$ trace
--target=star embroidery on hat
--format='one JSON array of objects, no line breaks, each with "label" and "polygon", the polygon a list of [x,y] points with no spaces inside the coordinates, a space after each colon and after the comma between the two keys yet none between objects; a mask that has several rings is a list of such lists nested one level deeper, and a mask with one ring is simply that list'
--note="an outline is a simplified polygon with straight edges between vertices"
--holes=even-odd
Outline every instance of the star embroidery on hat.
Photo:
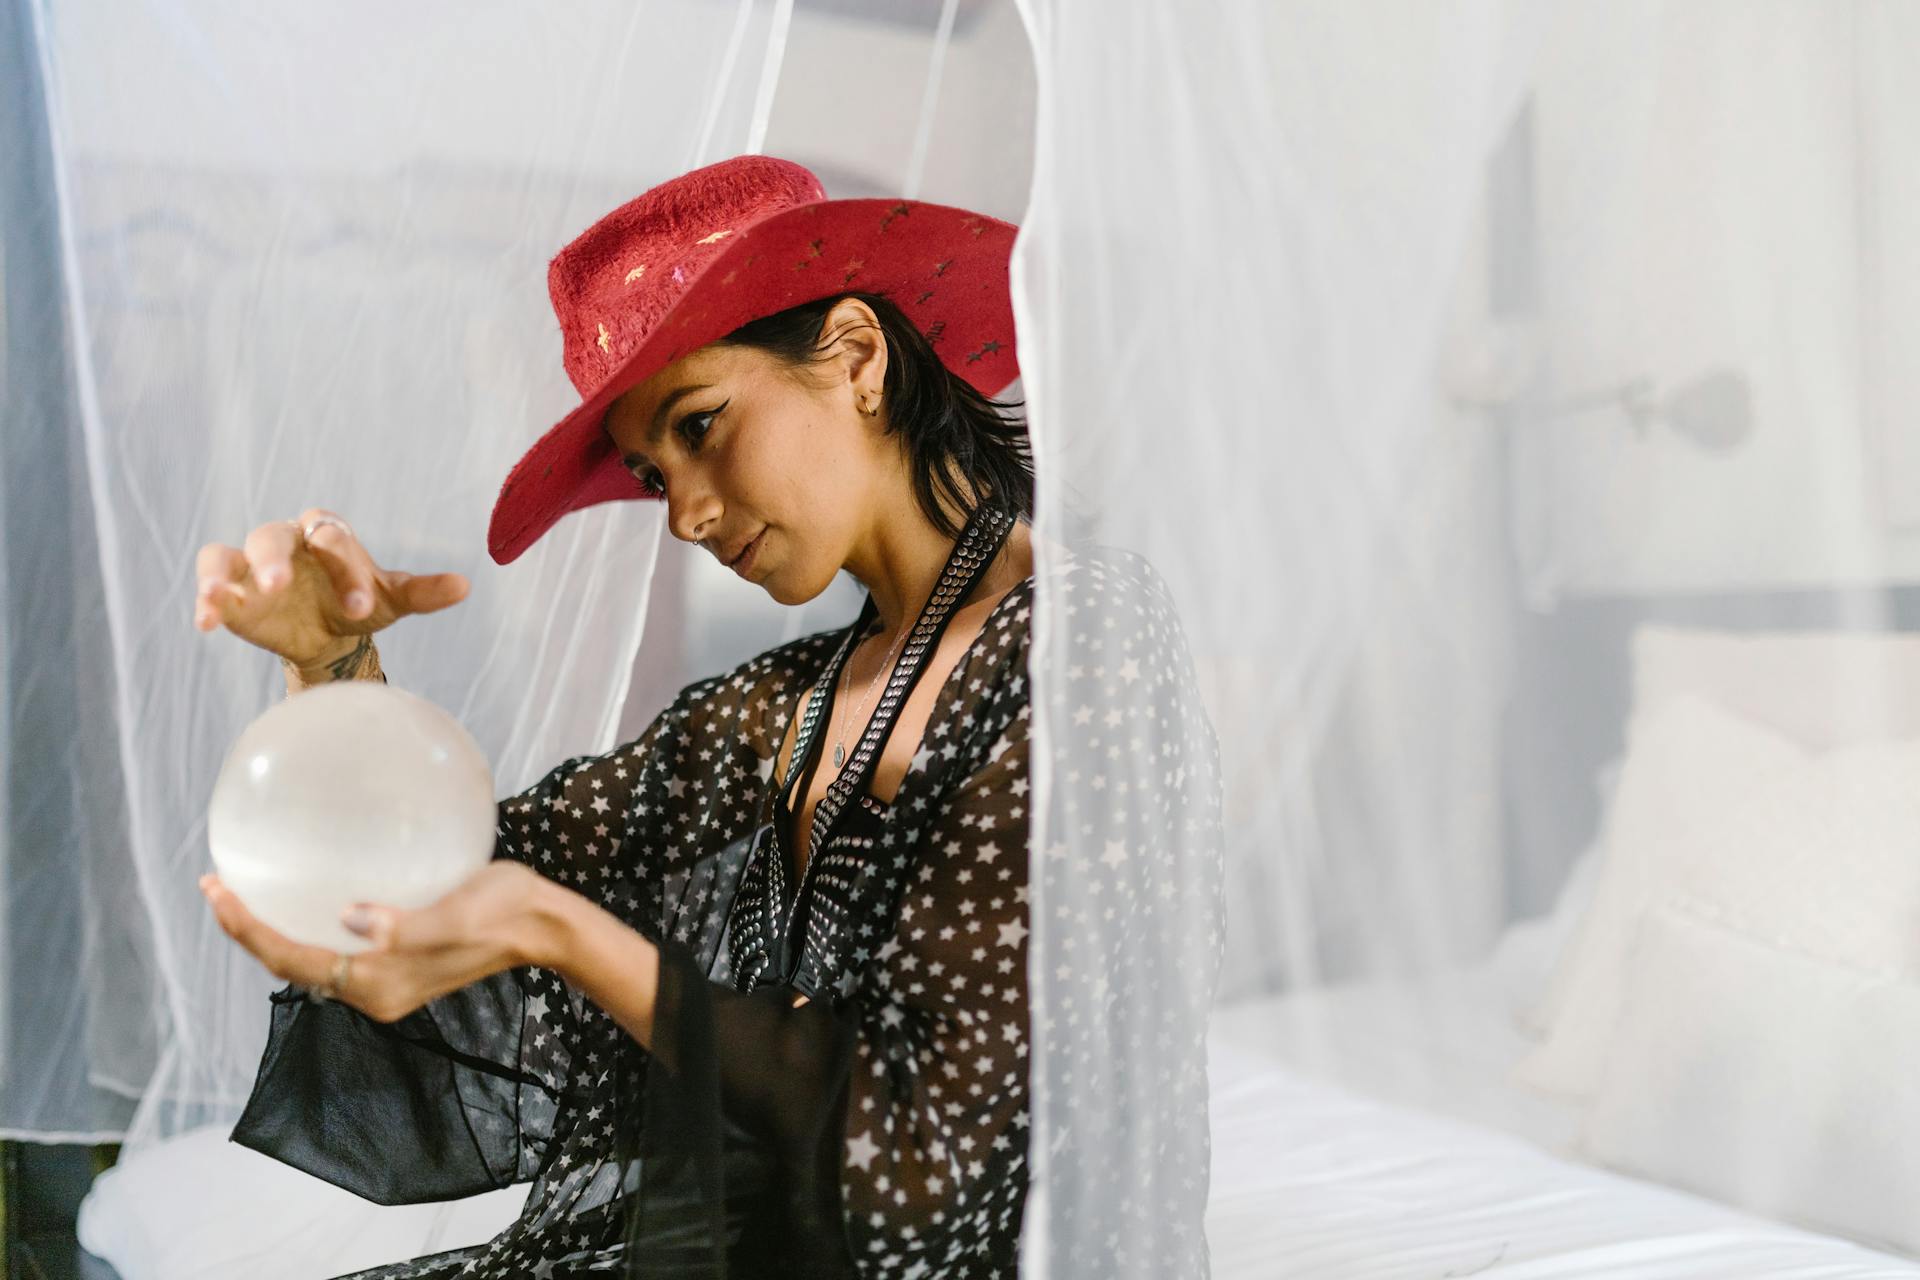
[{"label": "star embroidery on hat", "polygon": [[732,229],[722,229],[700,239],[696,243],[702,245],[715,243],[731,233]]},{"label": "star embroidery on hat", "polygon": [[910,206],[905,201],[889,207],[884,213],[880,223],[880,230],[884,232],[895,218],[908,216],[911,211]]},{"label": "star embroidery on hat", "polygon": [[988,354],[994,353],[1001,349],[1001,344],[993,340],[988,340],[976,351],[968,354],[966,358],[968,363],[976,362]]},{"label": "star embroidery on hat", "polygon": [[610,354],[610,334],[605,324],[601,322],[598,326],[597,344],[603,352]]},{"label": "star embroidery on hat", "polygon": [[925,304],[934,294],[934,290],[927,290],[917,295],[915,300],[917,304]]},{"label": "star embroidery on hat", "polygon": [[952,258],[935,264],[933,271],[934,276],[939,276],[943,275],[947,268],[951,266],[953,261]]},{"label": "star embroidery on hat", "polygon": [[624,277],[623,283],[631,283],[641,278],[644,274],[646,270],[646,264],[642,263],[631,269]]},{"label": "star embroidery on hat", "polygon": [[864,266],[864,261],[859,259],[852,259],[844,267],[843,284],[850,282]]},{"label": "star embroidery on hat", "polygon": [[809,242],[809,249],[807,257],[799,261],[795,265],[796,270],[805,268],[811,265],[811,260],[820,257],[825,241],[821,239],[815,239]]}]

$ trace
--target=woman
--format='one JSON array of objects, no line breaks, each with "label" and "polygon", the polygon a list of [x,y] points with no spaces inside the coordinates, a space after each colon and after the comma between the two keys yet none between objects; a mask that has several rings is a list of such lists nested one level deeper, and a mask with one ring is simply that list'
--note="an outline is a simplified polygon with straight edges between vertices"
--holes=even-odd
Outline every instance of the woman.
[{"label": "woman", "polygon": [[[982,216],[912,201],[826,201],[813,174],[757,155],[693,171],[614,211],[555,258],[549,280],[581,406],[530,450],[504,484],[488,536],[496,560],[510,562],[567,511],[619,497],[664,497],[673,535],[704,547],[783,604],[811,600],[844,568],[869,591],[853,625],[790,643],[683,691],[636,742],[562,763],[528,791],[501,801],[494,861],[441,903],[411,913],[371,904],[358,927],[375,945],[352,958],[293,943],[257,922],[212,876],[202,881],[223,927],[283,979],[259,1076],[233,1139],[385,1204],[448,1199],[532,1180],[523,1215],[493,1242],[361,1273],[370,1277],[481,1275],[997,1276],[1014,1274],[1028,1177],[1027,832],[1032,479],[1022,426],[985,394],[1016,376],[1005,274],[1013,227]],[[284,658],[290,692],[333,678],[383,678],[370,636],[399,617],[463,599],[465,579],[379,569],[340,518],[317,509],[201,552],[196,626],[225,626]],[[1180,766],[1181,785],[1136,802],[1166,838],[1112,881],[1117,896],[1145,920],[1174,879],[1173,848],[1217,836],[1213,749],[1165,593],[1136,559],[1061,555],[1059,599],[1134,609],[1138,624],[1070,678],[1078,705]],[[1206,1140],[1164,1158],[1188,1200],[1155,1208],[1192,1218],[1192,1251],[1159,1274],[1201,1270]],[[1198,1071],[1165,1082],[1166,1105],[1204,1108]],[[1068,1062],[1089,1025],[1073,1011],[1056,1042]],[[1172,1033],[1198,1053],[1199,1012]]]}]

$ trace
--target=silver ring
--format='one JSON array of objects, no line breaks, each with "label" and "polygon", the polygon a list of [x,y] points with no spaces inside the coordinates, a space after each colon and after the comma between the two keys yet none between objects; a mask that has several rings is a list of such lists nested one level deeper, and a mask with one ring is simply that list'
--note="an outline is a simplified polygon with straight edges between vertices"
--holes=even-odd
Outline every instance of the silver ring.
[{"label": "silver ring", "polygon": [[335,525],[343,529],[351,539],[356,536],[350,526],[344,521],[332,516],[320,516],[302,528],[303,539],[310,540],[314,531],[324,525]]}]

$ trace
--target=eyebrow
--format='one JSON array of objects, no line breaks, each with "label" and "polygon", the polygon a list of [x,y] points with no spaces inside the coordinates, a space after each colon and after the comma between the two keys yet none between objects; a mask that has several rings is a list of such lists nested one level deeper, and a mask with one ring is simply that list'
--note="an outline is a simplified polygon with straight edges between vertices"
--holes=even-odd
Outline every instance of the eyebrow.
[{"label": "eyebrow", "polygon": [[[665,397],[655,411],[647,431],[645,442],[648,449],[656,449],[664,433],[667,416],[679,401],[692,393],[710,388],[712,384],[690,384],[676,389]],[[648,460],[644,455],[636,453],[624,453],[622,457],[623,464],[629,467]]]}]

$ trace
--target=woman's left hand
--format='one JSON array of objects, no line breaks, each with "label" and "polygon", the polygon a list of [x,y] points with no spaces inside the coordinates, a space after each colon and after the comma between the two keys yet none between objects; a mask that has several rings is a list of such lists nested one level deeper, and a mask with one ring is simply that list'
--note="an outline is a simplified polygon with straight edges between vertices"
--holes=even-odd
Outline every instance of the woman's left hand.
[{"label": "woman's left hand", "polygon": [[[351,909],[342,919],[349,929],[371,939],[373,947],[352,954],[348,978],[335,998],[382,1022],[394,1022],[433,999],[504,969],[543,962],[547,925],[537,906],[555,886],[526,864],[496,858],[438,901],[414,910],[365,903],[366,928],[354,928]],[[223,929],[279,979],[309,987],[324,987],[330,980],[338,951],[296,942],[258,920],[213,874],[201,878],[201,887]]]}]

